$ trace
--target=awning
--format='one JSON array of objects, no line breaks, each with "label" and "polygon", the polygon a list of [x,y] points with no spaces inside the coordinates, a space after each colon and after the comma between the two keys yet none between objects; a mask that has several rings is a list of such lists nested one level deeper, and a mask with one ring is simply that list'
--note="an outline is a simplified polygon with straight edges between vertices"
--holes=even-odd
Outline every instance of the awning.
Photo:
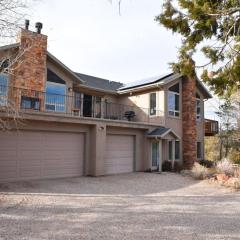
[{"label": "awning", "polygon": [[147,135],[148,138],[153,138],[168,139],[167,137],[168,135],[172,135],[175,139],[180,139],[180,138],[171,128],[159,127],[155,129],[149,133]]}]

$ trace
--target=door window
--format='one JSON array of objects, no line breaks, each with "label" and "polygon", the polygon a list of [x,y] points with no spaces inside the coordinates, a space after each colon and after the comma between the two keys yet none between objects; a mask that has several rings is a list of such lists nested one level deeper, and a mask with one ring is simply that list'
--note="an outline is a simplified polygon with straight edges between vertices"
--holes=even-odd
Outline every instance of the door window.
[{"label": "door window", "polygon": [[157,167],[159,164],[159,143],[157,142],[152,142],[152,167]]}]

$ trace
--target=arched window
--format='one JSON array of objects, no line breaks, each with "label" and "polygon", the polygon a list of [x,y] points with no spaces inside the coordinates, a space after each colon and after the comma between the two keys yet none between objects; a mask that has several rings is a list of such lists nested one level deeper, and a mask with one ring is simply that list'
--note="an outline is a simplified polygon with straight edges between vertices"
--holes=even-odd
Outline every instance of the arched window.
[{"label": "arched window", "polygon": [[174,85],[168,89],[168,114],[171,116],[179,117],[180,115],[180,96],[179,92],[180,92],[179,88],[179,83]]}]

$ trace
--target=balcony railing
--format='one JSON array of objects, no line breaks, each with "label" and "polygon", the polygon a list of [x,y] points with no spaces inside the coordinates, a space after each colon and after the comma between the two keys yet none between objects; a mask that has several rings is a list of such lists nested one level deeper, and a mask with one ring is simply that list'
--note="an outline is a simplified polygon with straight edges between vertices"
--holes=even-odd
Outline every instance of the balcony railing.
[{"label": "balcony railing", "polygon": [[16,109],[25,112],[42,112],[54,114],[59,115],[63,114],[65,115],[77,117],[83,117],[123,121],[127,121],[148,123],[152,123],[161,125],[165,124],[164,120],[165,120],[163,111],[156,110],[154,116],[150,115],[150,109],[136,106],[125,105],[120,103],[116,103],[104,101],[103,102],[101,98],[92,96],[90,99],[85,99],[83,94],[72,92],[71,95],[66,95],[54,94],[43,92],[20,88],[0,86],[0,106],[4,106],[10,102]]},{"label": "balcony railing", "polygon": [[205,119],[205,136],[215,136],[217,133],[218,135],[219,129],[218,121],[207,119]]}]

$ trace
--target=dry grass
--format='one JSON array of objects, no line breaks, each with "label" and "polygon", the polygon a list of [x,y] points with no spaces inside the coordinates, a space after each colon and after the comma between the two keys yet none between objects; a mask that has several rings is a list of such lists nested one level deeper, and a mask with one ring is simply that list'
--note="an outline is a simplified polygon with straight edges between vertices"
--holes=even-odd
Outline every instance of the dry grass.
[{"label": "dry grass", "polygon": [[206,178],[208,174],[209,173],[207,168],[203,166],[196,162],[195,164],[194,162],[194,165],[191,171],[191,174],[193,178],[200,180],[202,180]]}]

